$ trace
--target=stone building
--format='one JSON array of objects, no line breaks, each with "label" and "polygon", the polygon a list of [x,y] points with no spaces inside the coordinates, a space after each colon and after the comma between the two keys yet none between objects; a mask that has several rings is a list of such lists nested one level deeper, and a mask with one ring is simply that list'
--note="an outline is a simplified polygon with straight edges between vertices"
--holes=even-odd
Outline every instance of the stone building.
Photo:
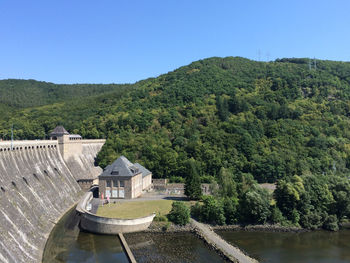
[{"label": "stone building", "polygon": [[138,163],[132,164],[126,157],[122,156],[115,161],[110,165],[106,167],[104,171],[99,177],[99,188],[100,198],[103,194],[104,198],[108,197],[113,198],[121,198],[130,199],[139,197],[142,193],[142,192],[150,189],[152,185],[152,173],[144,167]]},{"label": "stone building", "polygon": [[66,161],[72,156],[76,154],[81,154],[82,152],[82,141],[81,143],[82,138],[80,135],[76,134],[69,134],[63,126],[57,126],[50,134],[50,139],[53,140],[58,140],[58,144],[60,152],[65,161]]},{"label": "stone building", "polygon": [[83,140],[81,135],[77,134],[71,134],[62,126],[57,126],[50,134],[50,140],[57,140],[58,146],[58,150],[82,189],[86,191],[90,189],[92,185],[98,185],[98,176],[103,170],[99,167],[94,166],[94,161],[96,154],[101,148],[105,142],[105,140]]}]

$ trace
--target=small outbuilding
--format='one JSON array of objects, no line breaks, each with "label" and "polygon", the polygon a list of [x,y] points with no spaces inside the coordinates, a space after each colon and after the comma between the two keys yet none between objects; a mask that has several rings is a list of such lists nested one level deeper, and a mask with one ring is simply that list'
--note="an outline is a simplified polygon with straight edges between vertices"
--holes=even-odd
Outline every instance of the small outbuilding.
[{"label": "small outbuilding", "polygon": [[138,163],[132,164],[126,157],[122,156],[115,160],[111,165],[107,166],[103,172],[99,177],[99,189],[100,197],[104,196],[104,198],[121,198],[130,199],[139,197],[142,193],[142,192],[150,189],[152,185],[152,173],[144,167]]}]

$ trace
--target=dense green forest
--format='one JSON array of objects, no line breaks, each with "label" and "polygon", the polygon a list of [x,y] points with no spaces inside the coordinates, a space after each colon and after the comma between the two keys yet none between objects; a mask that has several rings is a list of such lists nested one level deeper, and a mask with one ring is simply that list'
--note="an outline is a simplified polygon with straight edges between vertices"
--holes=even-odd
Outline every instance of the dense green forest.
[{"label": "dense green forest", "polygon": [[[40,100],[36,100],[31,96],[22,96],[22,91],[27,89],[26,82],[9,80],[12,85],[1,83],[2,100],[5,108],[11,106],[10,101],[14,101],[24,107],[15,111],[12,107],[0,117],[0,136],[8,140],[10,125],[14,123],[16,139],[45,138],[56,125],[63,124],[69,132],[79,133],[86,138],[107,138],[107,142],[98,156],[97,163],[103,167],[122,154],[134,162],[140,162],[153,172],[154,177],[186,177],[186,164],[189,159],[193,160],[203,181],[210,181],[217,177],[221,168],[229,169],[234,174],[250,174],[259,182],[274,182],[282,178],[288,180],[295,175],[348,175],[350,166],[350,74],[350,63],[317,60],[317,69],[309,66],[309,59],[283,59],[272,62],[258,62],[238,57],[219,58],[215,57],[194,62],[169,73],[125,86],[92,85],[60,86],[62,90],[50,94],[49,89],[59,85],[33,82],[30,86],[34,89],[46,90]],[[66,100],[68,94],[77,94],[75,99]],[[9,100],[11,90],[14,99]],[[48,104],[40,107],[33,106]],[[75,93],[76,87],[80,91]]]},{"label": "dense green forest", "polygon": [[87,97],[92,95],[101,94],[117,90],[121,87],[127,86],[129,85],[105,84],[74,84],[70,85],[64,84],[55,84],[46,82],[31,80],[7,79],[5,80],[0,80],[0,103],[14,109],[32,107],[45,105],[77,98]]}]

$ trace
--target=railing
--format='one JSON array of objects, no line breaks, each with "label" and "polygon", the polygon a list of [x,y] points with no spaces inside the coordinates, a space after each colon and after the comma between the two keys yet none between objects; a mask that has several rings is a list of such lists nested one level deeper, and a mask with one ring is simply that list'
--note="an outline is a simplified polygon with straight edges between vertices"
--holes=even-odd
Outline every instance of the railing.
[{"label": "railing", "polygon": [[31,150],[38,149],[57,148],[58,142],[55,140],[29,140],[27,141],[12,141],[14,142],[8,141],[1,141],[0,144],[0,152],[15,151]]}]

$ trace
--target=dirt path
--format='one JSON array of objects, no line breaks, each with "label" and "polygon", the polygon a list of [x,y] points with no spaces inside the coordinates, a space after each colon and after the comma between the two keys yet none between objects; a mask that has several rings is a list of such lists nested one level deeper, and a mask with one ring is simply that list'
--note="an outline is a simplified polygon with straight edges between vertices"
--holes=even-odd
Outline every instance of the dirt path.
[{"label": "dirt path", "polygon": [[246,263],[257,263],[258,261],[244,254],[240,249],[235,247],[228,243],[224,240],[207,226],[207,225],[200,223],[197,221],[193,219],[191,219],[191,223],[193,226],[207,243],[212,246],[219,250],[229,259],[233,262]]}]

